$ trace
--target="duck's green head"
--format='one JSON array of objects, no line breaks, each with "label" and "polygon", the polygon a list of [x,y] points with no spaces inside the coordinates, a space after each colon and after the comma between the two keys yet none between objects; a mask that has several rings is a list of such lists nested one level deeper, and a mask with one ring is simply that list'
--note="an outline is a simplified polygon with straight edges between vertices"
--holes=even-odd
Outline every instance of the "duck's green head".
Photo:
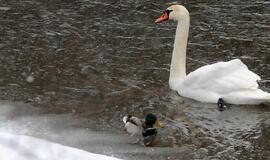
[{"label": "duck's green head", "polygon": [[158,119],[154,114],[150,113],[151,114],[147,114],[145,118],[145,122],[146,126],[152,126],[150,127],[154,126],[159,127],[163,127],[159,120]]}]

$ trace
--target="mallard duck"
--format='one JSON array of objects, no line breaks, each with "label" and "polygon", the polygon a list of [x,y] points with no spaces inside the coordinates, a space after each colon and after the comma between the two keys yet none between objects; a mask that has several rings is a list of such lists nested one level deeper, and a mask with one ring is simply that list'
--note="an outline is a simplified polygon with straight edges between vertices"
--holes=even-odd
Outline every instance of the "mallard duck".
[{"label": "mallard duck", "polygon": [[144,120],[137,117],[131,116],[131,115],[123,117],[123,121],[125,124],[125,130],[130,134],[133,136],[139,136],[139,139],[136,141],[139,142],[141,137],[143,138],[143,142],[145,146],[153,146],[156,140],[157,135],[158,133],[156,128],[154,127],[159,127],[157,128],[163,127],[159,120],[155,115],[150,113],[146,115]]},{"label": "mallard duck", "polygon": [[227,109],[227,107],[224,102],[222,98],[219,98],[218,101],[218,107],[219,111],[223,111]]}]

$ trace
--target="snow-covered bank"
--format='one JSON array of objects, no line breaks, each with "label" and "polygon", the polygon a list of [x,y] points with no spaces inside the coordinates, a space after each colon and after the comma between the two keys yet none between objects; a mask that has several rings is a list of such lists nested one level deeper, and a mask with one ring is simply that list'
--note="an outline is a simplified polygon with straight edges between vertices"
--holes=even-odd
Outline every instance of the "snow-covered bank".
[{"label": "snow-covered bank", "polygon": [[111,157],[98,154],[91,153],[78,149],[58,144],[50,142],[40,139],[28,136],[21,135],[17,135],[5,133],[0,133],[0,159],[3,160],[61,160],[59,159],[68,160],[119,160],[119,159]]}]

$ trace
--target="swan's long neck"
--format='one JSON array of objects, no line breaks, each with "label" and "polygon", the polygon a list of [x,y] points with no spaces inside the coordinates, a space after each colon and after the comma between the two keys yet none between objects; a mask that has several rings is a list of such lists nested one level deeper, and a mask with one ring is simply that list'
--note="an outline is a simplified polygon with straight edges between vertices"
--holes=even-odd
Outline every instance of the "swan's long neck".
[{"label": "swan's long neck", "polygon": [[175,90],[179,89],[179,87],[182,83],[186,76],[186,54],[188,37],[190,21],[189,15],[188,13],[178,21],[178,23],[176,31],[174,46],[171,63],[170,70],[169,84],[171,89]]}]

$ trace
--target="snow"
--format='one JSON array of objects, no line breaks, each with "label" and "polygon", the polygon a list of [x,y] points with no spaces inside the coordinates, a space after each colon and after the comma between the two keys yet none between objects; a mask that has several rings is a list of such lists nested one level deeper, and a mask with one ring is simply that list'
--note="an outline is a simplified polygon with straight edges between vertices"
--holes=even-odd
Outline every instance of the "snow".
[{"label": "snow", "polygon": [[120,160],[116,158],[103,155],[91,153],[78,149],[50,142],[40,139],[28,136],[21,135],[17,135],[5,133],[0,133],[0,159],[3,160]]}]

